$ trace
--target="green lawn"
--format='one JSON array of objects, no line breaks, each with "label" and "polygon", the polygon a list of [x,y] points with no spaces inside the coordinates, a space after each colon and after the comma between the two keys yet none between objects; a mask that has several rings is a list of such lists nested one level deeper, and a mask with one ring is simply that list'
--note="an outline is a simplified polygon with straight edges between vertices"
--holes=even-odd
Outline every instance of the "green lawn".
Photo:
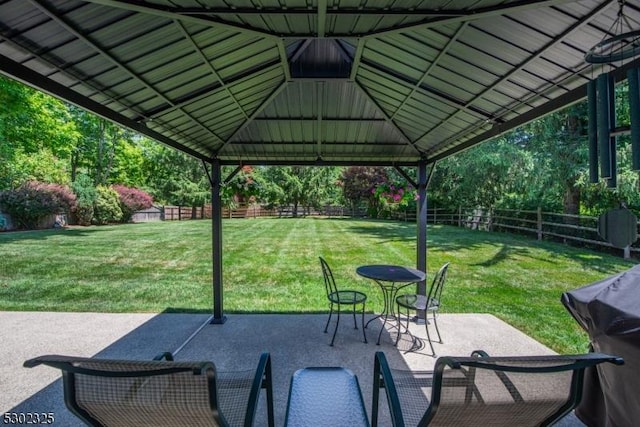
[{"label": "green lawn", "polygon": [[[119,312],[212,311],[211,266],[211,224],[207,221],[183,221],[26,232],[0,233],[0,310]],[[415,266],[415,225],[399,222],[307,218],[286,219],[224,220],[224,307],[226,312],[323,312],[327,311],[318,256],[326,257],[340,283],[366,291],[370,298],[369,309],[379,310],[382,304],[380,293],[371,282],[356,275],[355,268],[362,264],[388,263]],[[492,313],[559,352],[570,353],[586,351],[587,338],[559,301],[561,293],[630,268],[632,263],[609,255],[511,235],[467,230],[448,226],[430,226],[428,230],[428,258],[429,278],[446,260],[451,262],[443,306],[445,313]]]}]

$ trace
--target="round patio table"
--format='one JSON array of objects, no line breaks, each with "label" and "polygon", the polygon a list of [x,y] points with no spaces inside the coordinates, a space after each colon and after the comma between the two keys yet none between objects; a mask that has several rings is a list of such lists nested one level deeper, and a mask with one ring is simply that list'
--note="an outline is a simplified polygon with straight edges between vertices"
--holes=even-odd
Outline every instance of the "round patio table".
[{"label": "round patio table", "polygon": [[[378,318],[383,319],[383,324],[378,336],[377,344],[380,344],[381,335],[388,320],[398,320],[394,308],[394,302],[397,294],[400,289],[413,283],[417,283],[425,280],[426,276],[424,272],[413,268],[395,265],[365,265],[357,268],[356,273],[361,276],[375,281],[379,286],[382,291],[384,304],[382,312],[368,321],[365,326],[365,328],[374,320]],[[394,321],[391,326],[397,327]]]}]

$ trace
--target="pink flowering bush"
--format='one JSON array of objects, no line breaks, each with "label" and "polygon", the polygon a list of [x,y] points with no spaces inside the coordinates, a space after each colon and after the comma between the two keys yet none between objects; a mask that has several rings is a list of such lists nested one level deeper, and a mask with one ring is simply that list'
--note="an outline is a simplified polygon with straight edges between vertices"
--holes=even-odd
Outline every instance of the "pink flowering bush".
[{"label": "pink flowering bush", "polygon": [[20,228],[32,229],[37,228],[39,222],[48,216],[54,214],[65,213],[69,214],[76,207],[76,196],[67,186],[56,184],[50,184],[33,181],[29,181],[14,189],[0,192],[0,208],[2,208],[3,212],[8,213]]},{"label": "pink flowering bush", "polygon": [[135,188],[127,187],[123,185],[113,185],[112,189],[118,193],[120,207],[122,211],[122,222],[129,222],[135,212],[144,209],[151,207],[153,203],[153,199],[151,195],[142,190]]},{"label": "pink flowering bush", "polygon": [[416,194],[415,190],[406,188],[406,186],[392,183],[383,183],[372,189],[372,193],[374,194],[384,202],[389,205],[396,204],[399,206],[406,206],[410,201],[415,200]]}]

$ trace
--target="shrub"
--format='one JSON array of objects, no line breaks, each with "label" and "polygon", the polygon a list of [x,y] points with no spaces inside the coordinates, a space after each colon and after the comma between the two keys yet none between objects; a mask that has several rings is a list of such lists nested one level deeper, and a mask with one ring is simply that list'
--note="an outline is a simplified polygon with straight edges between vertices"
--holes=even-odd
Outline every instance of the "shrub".
[{"label": "shrub", "polygon": [[75,208],[76,202],[76,197],[69,187],[57,184],[48,184],[35,181],[28,181],[16,189],[12,190],[8,190],[0,193],[0,206],[6,214],[7,212],[20,228],[32,229],[37,228],[40,221],[49,215],[63,213],[70,213]]},{"label": "shrub", "polygon": [[153,200],[152,196],[142,190],[134,188],[127,187],[123,185],[113,185],[112,187],[117,193],[119,197],[119,203],[122,213],[122,222],[129,222],[136,211],[148,208],[152,206]]},{"label": "shrub", "polygon": [[97,199],[97,191],[88,175],[80,174],[72,184],[73,191],[76,194],[77,200],[75,215],[78,224],[83,225],[90,225],[94,214],[94,206]]},{"label": "shrub", "polygon": [[96,186],[97,196],[94,206],[94,213],[92,222],[95,224],[102,225],[121,221],[122,217],[122,211],[120,207],[118,193],[111,188],[104,186]]}]

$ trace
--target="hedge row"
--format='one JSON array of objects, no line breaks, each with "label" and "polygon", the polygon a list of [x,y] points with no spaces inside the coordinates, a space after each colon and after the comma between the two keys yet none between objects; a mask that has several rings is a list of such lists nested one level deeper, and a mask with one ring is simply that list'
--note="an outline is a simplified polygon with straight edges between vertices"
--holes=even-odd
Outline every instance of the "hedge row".
[{"label": "hedge row", "polygon": [[118,185],[93,187],[88,179],[80,177],[71,188],[63,185],[29,181],[17,188],[0,192],[0,209],[11,216],[20,229],[34,229],[45,218],[51,215],[64,213],[75,219],[77,223],[81,225],[129,222],[135,211],[148,208],[154,203],[152,197],[147,193],[139,189]]}]

